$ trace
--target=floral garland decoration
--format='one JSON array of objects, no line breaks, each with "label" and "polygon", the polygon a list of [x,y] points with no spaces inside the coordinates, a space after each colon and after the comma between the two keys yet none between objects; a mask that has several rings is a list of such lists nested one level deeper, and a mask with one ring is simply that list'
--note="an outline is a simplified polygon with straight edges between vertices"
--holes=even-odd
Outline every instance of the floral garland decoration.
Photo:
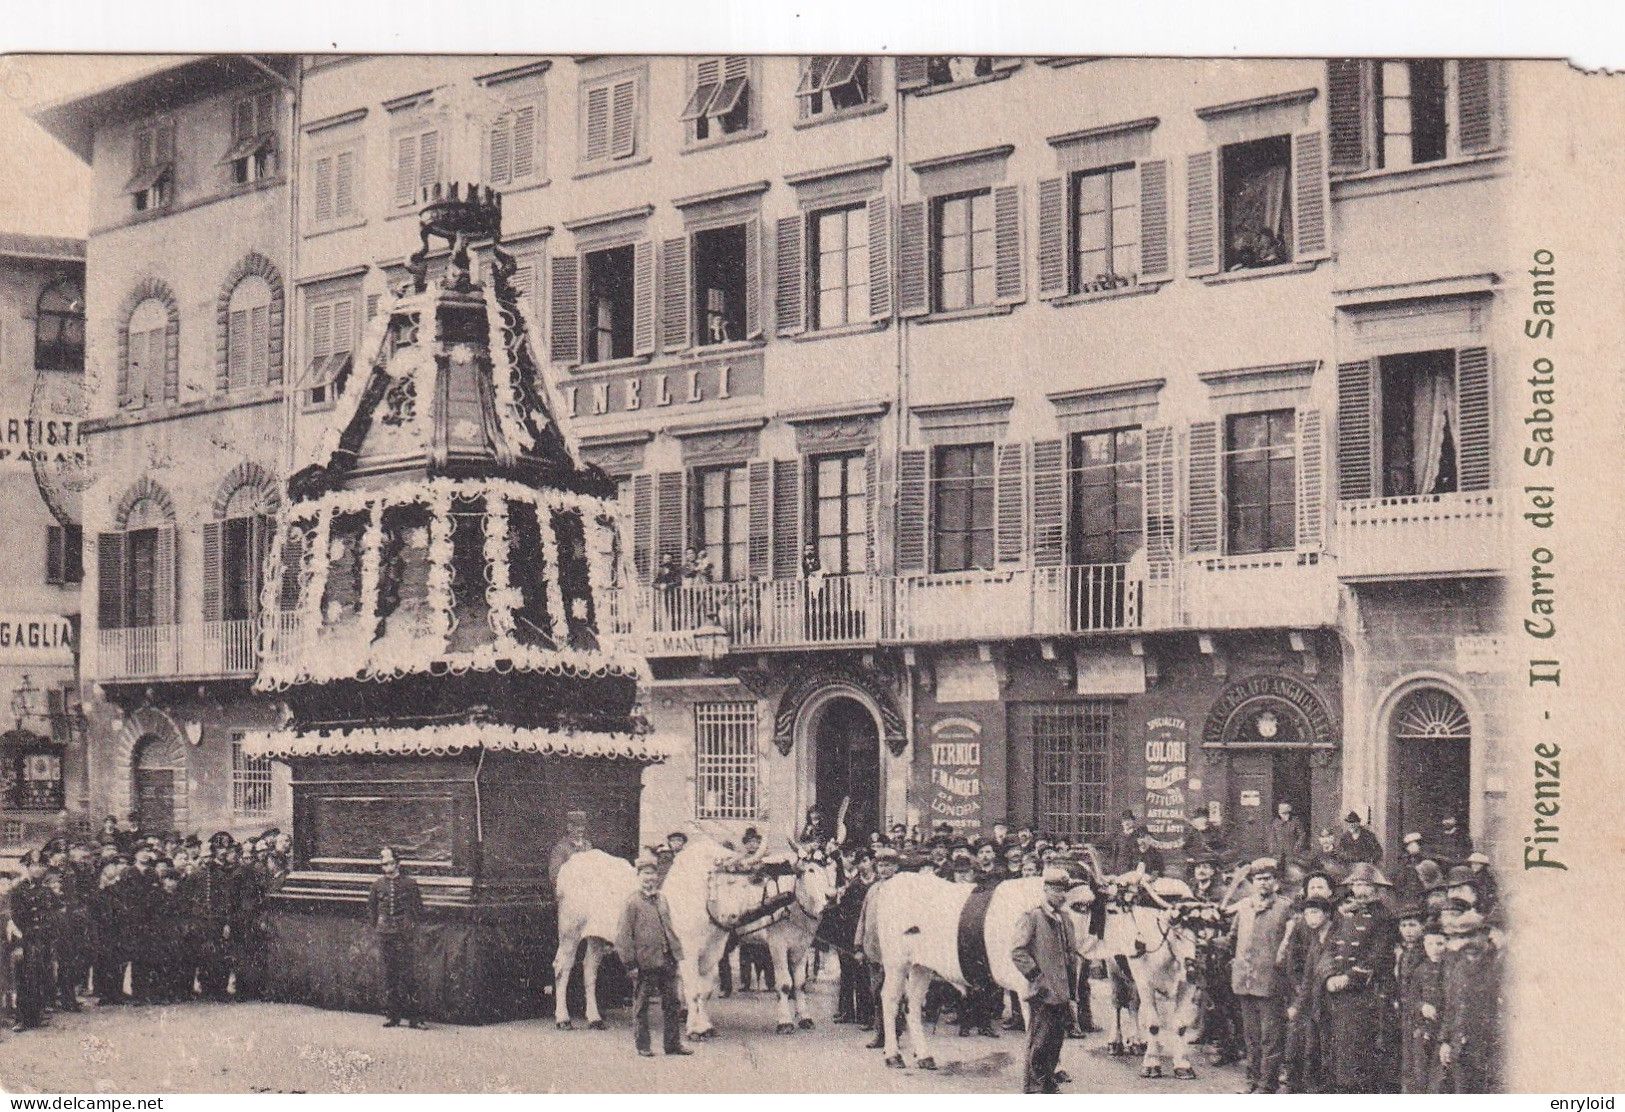
[{"label": "floral garland decoration", "polygon": [[561,582],[561,566],[554,514],[560,511],[545,509],[538,504],[537,510],[542,542],[549,625],[556,649],[565,650],[570,644],[568,618],[566,614]]},{"label": "floral garland decoration", "polygon": [[414,755],[451,756],[472,750],[519,752],[578,757],[595,757],[660,763],[676,755],[677,745],[673,739],[654,735],[542,729],[482,723],[453,723],[405,728],[367,727],[330,731],[257,730],[244,733],[243,744],[245,755],[276,758],[347,755]]},{"label": "floral garland decoration", "polygon": [[545,350],[541,345],[536,323],[531,320],[528,309],[516,302],[514,310],[518,317],[518,331],[532,355],[532,362],[537,368],[536,381],[542,393],[545,406],[564,442],[566,450],[575,464],[580,467],[582,461],[579,439],[563,405],[563,400],[551,375],[547,373],[545,364],[536,356]]},{"label": "floral garland decoration", "polygon": [[497,389],[497,416],[505,437],[520,449],[533,449],[536,444],[535,438],[525,423],[517,379],[518,371],[508,346],[501,310],[494,282],[484,286],[484,299],[489,337],[488,347],[492,361],[494,385]]}]

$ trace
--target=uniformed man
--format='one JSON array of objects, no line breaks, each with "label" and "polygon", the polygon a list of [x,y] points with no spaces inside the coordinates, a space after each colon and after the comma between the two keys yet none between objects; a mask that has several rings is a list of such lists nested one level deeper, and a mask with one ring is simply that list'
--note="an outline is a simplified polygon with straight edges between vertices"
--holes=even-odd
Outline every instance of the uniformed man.
[{"label": "uniformed man", "polygon": [[94,988],[99,1005],[109,1006],[126,1003],[127,997],[124,990],[125,972],[129,954],[127,892],[124,877],[126,866],[115,848],[110,845],[111,855],[104,854],[101,870],[91,903],[96,943],[93,974]]},{"label": "uniformed man", "polygon": [[232,965],[233,930],[240,917],[237,907],[239,884],[237,873],[230,864],[231,848],[235,844],[229,833],[221,831],[210,837],[211,856],[195,874],[193,885],[193,909],[196,920],[200,988],[205,999],[226,1002]]},{"label": "uniformed man", "polygon": [[90,857],[86,847],[76,844],[70,846],[63,866],[59,871],[61,890],[56,948],[56,997],[59,1007],[69,1011],[80,1011],[78,993],[87,986],[94,937],[90,901],[94,886],[93,874],[89,873]]},{"label": "uniformed man", "polygon": [[1334,920],[1317,973],[1324,992],[1324,1039],[1327,1079],[1333,1091],[1363,1093],[1390,1091],[1397,1086],[1397,1044],[1392,1027],[1391,1010],[1395,972],[1393,957],[1398,933],[1390,914],[1377,897],[1377,888],[1392,887],[1377,867],[1361,861],[1344,878],[1349,897]]},{"label": "uniformed man", "polygon": [[8,943],[16,945],[20,950],[16,970],[15,985],[16,1001],[14,1031],[19,1032],[43,1025],[45,1006],[52,987],[51,964],[52,950],[51,925],[54,899],[44,881],[47,868],[42,852],[29,852],[20,859],[27,873],[11,890],[11,917],[7,927]]},{"label": "uniformed man", "polygon": [[253,857],[241,863],[235,871],[230,925],[231,929],[230,948],[232,964],[235,974],[235,997],[238,1001],[259,999],[263,991],[268,943],[263,918],[269,878],[266,863],[270,848],[261,840],[254,843]]},{"label": "uniformed man", "polygon": [[423,913],[421,894],[416,882],[402,872],[396,852],[389,846],[380,851],[381,876],[373,881],[368,895],[368,923],[375,933],[382,961],[385,995],[385,1028],[395,1028],[404,1017],[412,1029],[425,1029],[427,1025],[421,1019],[415,972],[415,955],[417,927]]},{"label": "uniformed man", "polygon": [[134,867],[125,874],[124,913],[130,968],[131,1000],[138,1004],[150,1003],[156,995],[156,924],[158,919],[157,898],[160,882],[156,872],[156,852],[144,844],[134,852]]},{"label": "uniformed man", "polygon": [[566,833],[552,849],[549,859],[549,873],[550,883],[556,886],[558,875],[564,863],[574,854],[595,848],[587,836],[587,816],[584,810],[571,810],[566,813]]},{"label": "uniformed man", "polygon": [[1472,841],[1466,831],[1460,828],[1457,816],[1452,813],[1444,815],[1429,855],[1445,868],[1465,862],[1474,849]]}]

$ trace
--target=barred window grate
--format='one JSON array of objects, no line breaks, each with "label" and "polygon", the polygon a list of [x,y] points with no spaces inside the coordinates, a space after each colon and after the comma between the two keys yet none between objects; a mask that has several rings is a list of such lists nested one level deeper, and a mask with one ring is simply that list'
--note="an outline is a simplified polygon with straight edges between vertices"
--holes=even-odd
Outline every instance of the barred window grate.
[{"label": "barred window grate", "polygon": [[757,708],[754,702],[699,703],[695,707],[696,758],[695,763],[696,817],[702,819],[752,819],[758,817],[760,809],[760,782],[756,732]]},{"label": "barred window grate", "polygon": [[267,757],[249,757],[243,751],[243,734],[235,733],[232,742],[232,782],[233,814],[240,817],[267,815],[271,811],[272,777],[271,759]]},{"label": "barred window grate", "polygon": [[1068,841],[1097,841],[1105,838],[1107,827],[1111,726],[1111,703],[1100,701],[1020,705],[1011,708],[1013,734],[1030,746],[1034,761],[1036,817],[1041,828]]},{"label": "barred window grate", "polygon": [[6,818],[0,826],[0,844],[7,846],[18,846],[24,843],[25,831],[24,823],[20,820]]}]

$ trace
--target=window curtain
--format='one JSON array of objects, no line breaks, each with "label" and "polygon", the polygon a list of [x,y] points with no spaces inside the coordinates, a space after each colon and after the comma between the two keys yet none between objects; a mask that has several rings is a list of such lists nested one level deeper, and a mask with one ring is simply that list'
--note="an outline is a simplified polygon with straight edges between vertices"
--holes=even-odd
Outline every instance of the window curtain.
[{"label": "window curtain", "polygon": [[1413,382],[1413,455],[1416,483],[1415,489],[1417,494],[1435,494],[1443,472],[1455,470],[1445,466],[1445,450],[1455,439],[1454,430],[1450,428],[1456,404],[1453,370],[1443,369],[1416,376]]},{"label": "window curtain", "polygon": [[1243,267],[1275,265],[1287,261],[1290,230],[1287,226],[1289,174],[1286,165],[1270,165],[1252,171],[1237,184],[1229,203],[1232,216],[1232,256]]}]

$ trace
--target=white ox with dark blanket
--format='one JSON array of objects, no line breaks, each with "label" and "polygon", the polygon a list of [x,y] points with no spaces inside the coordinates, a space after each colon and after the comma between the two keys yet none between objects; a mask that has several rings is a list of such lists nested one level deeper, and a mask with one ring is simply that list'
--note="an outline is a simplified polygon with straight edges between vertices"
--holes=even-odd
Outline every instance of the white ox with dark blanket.
[{"label": "white ox with dark blanket", "polygon": [[[877,943],[884,974],[880,1005],[888,1066],[903,1067],[896,1022],[898,1003],[907,996],[907,1020],[915,1067],[928,1070],[938,1068],[925,1036],[921,1005],[934,976],[962,989],[989,981],[1026,996],[1027,982],[1010,958],[1022,915],[1042,904],[1042,881],[1038,878],[1009,879],[989,889],[946,881],[928,873],[902,873],[878,885],[868,912],[875,921],[866,924],[865,935]],[[1087,884],[1080,881],[1068,892],[1066,906],[1080,955],[1093,940],[1088,933],[1087,908],[1094,896]]]},{"label": "white ox with dark blanket", "polygon": [[578,948],[585,942],[583,965],[587,1017],[590,1029],[604,1028],[596,997],[597,973],[603,955],[614,947],[622,913],[638,884],[633,866],[623,859],[594,848],[574,854],[561,867],[555,887],[558,912],[558,944],[553,965],[555,984],[555,1021],[560,1030],[572,1027],[566,999]]}]

